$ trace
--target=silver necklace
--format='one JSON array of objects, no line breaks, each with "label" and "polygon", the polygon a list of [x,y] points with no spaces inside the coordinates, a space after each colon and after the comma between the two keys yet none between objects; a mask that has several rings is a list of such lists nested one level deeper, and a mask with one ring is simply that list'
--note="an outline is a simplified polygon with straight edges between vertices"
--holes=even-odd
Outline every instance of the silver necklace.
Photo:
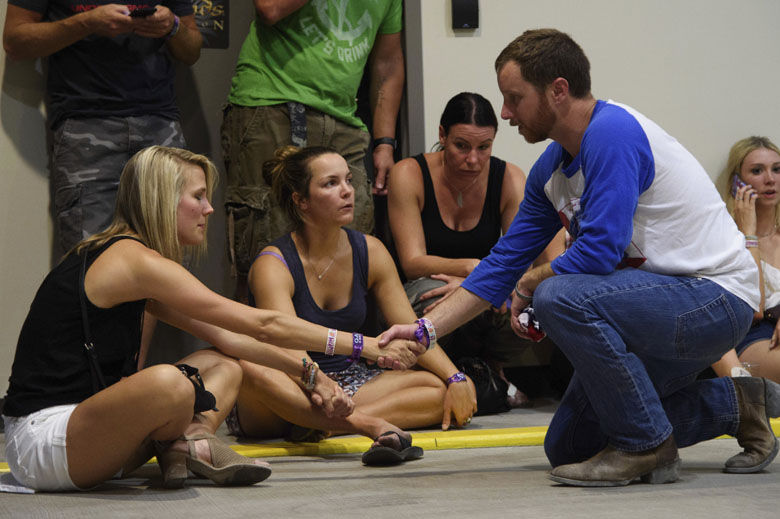
[{"label": "silver necklace", "polygon": [[328,264],[321,273],[318,273],[314,264],[312,264],[312,268],[318,280],[321,280],[333,264],[335,260],[335,257],[331,257],[330,261]]},{"label": "silver necklace", "polygon": [[456,202],[457,208],[463,208],[463,193],[469,191],[472,186],[479,180],[481,174],[476,176],[472,182],[467,186],[461,190],[455,187],[449,180],[446,176],[445,169],[444,154],[442,152],[442,158],[441,162],[442,168],[442,177],[447,185],[451,188],[457,191]]},{"label": "silver necklace", "polygon": [[[311,267],[314,273],[317,278],[320,282],[322,279],[334,263],[335,261],[335,255],[330,256],[330,261],[324,269],[320,272],[317,271],[316,265],[312,262],[308,252],[308,248],[307,246],[306,257],[308,263]],[[338,253],[338,243],[340,243],[340,234],[336,249],[336,253]]]}]

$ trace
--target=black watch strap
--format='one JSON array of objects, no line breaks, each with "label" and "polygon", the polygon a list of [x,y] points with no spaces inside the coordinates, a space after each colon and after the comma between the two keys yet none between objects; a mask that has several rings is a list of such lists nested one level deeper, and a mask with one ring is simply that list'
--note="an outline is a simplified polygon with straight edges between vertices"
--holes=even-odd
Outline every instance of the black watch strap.
[{"label": "black watch strap", "polygon": [[373,140],[373,147],[375,148],[383,144],[388,144],[392,146],[393,150],[396,150],[397,146],[397,142],[395,138],[389,137],[382,137]]}]

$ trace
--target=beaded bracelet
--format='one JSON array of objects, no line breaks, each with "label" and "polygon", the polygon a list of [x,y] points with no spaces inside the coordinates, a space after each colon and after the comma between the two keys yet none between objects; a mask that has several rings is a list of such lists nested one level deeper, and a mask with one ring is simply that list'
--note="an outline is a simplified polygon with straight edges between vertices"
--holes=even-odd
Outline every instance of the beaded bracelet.
[{"label": "beaded bracelet", "polygon": [[746,248],[755,248],[759,246],[758,241],[759,240],[747,239],[746,238],[745,243]]},{"label": "beaded bracelet", "polygon": [[533,300],[533,296],[528,296],[524,294],[521,293],[517,287],[517,285],[515,285],[514,290],[515,295],[516,295],[521,299],[530,302]]},{"label": "beaded bracelet", "polygon": [[312,391],[316,385],[316,376],[320,366],[315,362],[308,363],[306,359],[307,358],[303,358],[303,371],[301,379],[305,387],[308,391]]},{"label": "beaded bracelet", "polygon": [[746,235],[748,234],[744,235],[746,240],[758,240],[758,236],[756,235]]},{"label": "beaded bracelet", "polygon": [[448,386],[453,383],[466,381],[466,375],[462,372],[458,371],[460,372],[457,372],[451,376],[446,380],[446,385]]},{"label": "beaded bracelet", "polygon": [[334,355],[337,336],[337,330],[333,329],[328,329],[328,335],[326,344],[325,355],[331,356]]},{"label": "beaded bracelet", "polygon": [[[428,351],[433,347],[437,340],[437,335],[432,322],[427,318],[423,317],[415,321],[418,325],[415,335],[416,340],[422,344],[425,344]],[[427,342],[422,342],[424,337]]]},{"label": "beaded bracelet", "polygon": [[349,361],[354,363],[354,362],[358,361],[362,354],[363,347],[363,343],[364,339],[362,334],[358,333],[353,333],[353,350],[351,355]]}]

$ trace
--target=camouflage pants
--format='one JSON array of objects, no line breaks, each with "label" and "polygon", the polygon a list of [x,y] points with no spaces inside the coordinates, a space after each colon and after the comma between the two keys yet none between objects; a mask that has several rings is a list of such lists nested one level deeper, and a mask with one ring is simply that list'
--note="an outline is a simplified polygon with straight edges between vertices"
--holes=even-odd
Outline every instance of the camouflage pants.
[{"label": "camouflage pants", "polygon": [[119,179],[126,161],[139,150],[154,144],[184,148],[185,142],[179,121],[151,115],[137,117],[110,117],[75,119],[67,119],[54,131],[51,158],[51,178],[55,223],[60,245],[64,253],[86,237],[102,230],[109,225],[113,217]]},{"label": "camouflage pants", "polygon": [[[283,105],[248,107],[229,105],[225,110],[221,133],[223,153],[227,175],[226,187],[227,241],[229,257],[238,274],[245,276],[256,254],[271,241],[291,230],[291,222],[273,199],[270,186],[265,183],[261,172],[264,162],[272,159],[277,148],[291,144],[291,133],[288,107]],[[373,201],[364,161],[370,138],[367,132],[345,124],[316,110],[306,108],[307,142],[308,146],[328,146],[337,150],[346,160],[352,173],[355,190],[355,214],[351,227],[365,233],[373,232]]]},{"label": "camouflage pants", "polygon": [[[513,331],[509,322],[510,315],[508,311],[502,314],[491,310],[487,310],[437,342],[454,362],[463,357],[476,357],[494,361],[504,367],[512,367],[523,364],[523,353],[527,348],[535,343],[518,337]],[[420,296],[426,292],[445,285],[443,281],[425,277],[405,283],[406,295],[418,317],[422,316],[424,309],[439,298],[434,298],[420,301]]]}]

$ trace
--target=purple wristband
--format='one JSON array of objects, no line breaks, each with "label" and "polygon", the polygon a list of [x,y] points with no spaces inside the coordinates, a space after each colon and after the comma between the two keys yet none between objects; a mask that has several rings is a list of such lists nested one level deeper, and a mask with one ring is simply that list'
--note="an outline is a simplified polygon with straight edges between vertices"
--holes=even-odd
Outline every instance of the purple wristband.
[{"label": "purple wristband", "polygon": [[457,372],[454,374],[446,380],[446,385],[448,386],[453,383],[460,382],[462,382],[466,380],[466,375],[462,372]]},{"label": "purple wristband", "polygon": [[363,346],[363,335],[359,333],[353,333],[353,350],[349,360],[354,363],[354,362],[358,361],[362,354]]},{"label": "purple wristband", "polygon": [[[423,317],[415,321],[418,325],[418,327],[415,331],[415,337],[418,342],[425,345],[428,350],[432,348],[437,339],[436,331],[432,323],[429,319]],[[422,341],[424,337],[426,341]]]},{"label": "purple wristband", "polygon": [[178,16],[174,14],[174,20],[173,25],[171,29],[168,34],[164,36],[164,41],[166,41],[170,39],[178,33],[180,26],[180,20]]}]

